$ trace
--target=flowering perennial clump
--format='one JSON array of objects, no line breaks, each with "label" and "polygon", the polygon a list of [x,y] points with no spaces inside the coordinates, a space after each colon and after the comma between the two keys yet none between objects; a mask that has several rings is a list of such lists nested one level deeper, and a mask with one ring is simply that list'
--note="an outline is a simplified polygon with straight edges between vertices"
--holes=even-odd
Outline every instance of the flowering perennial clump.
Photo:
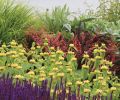
[{"label": "flowering perennial clump", "polygon": [[[74,48],[74,44],[70,44],[68,51],[65,53],[57,47],[57,51],[54,47],[49,47],[46,39],[45,42],[43,46],[35,46],[34,42],[29,52],[26,52],[24,48],[20,43],[20,45],[14,41],[11,42],[9,47],[7,47],[4,43],[0,49],[0,66],[1,88],[3,84],[3,83],[8,84],[10,80],[10,85],[18,89],[18,85],[21,90],[20,91],[24,90],[25,87],[29,89],[26,84],[30,85],[30,90],[28,89],[28,91],[33,91],[35,89],[35,93],[37,94],[32,97],[30,95],[30,98],[35,98],[39,97],[43,98],[42,100],[53,100],[52,98],[59,100],[83,100],[87,99],[98,100],[102,99],[115,100],[119,100],[120,88],[120,81],[118,77],[113,75],[113,73],[109,71],[109,68],[113,66],[112,62],[105,59],[105,48],[104,44],[101,44],[101,46],[95,46],[95,48],[93,51],[93,57],[91,57],[85,52],[82,58],[82,64],[81,69],[77,70],[78,65],[77,64],[77,60],[73,51],[72,52],[72,48]],[[19,93],[14,95],[19,95],[20,100],[24,100],[22,98],[23,94],[27,98],[32,92],[25,95],[24,94],[25,90],[23,93]],[[0,90],[0,98],[4,98],[4,96],[2,96],[2,87]],[[42,97],[41,97],[41,93],[46,94]],[[8,97],[13,95],[13,93],[11,93]],[[23,86],[19,85],[23,83],[24,84]],[[16,90],[10,90],[14,92]],[[10,79],[8,77],[9,75]],[[37,96],[38,93],[39,96]],[[4,90],[7,91],[9,90]]]}]

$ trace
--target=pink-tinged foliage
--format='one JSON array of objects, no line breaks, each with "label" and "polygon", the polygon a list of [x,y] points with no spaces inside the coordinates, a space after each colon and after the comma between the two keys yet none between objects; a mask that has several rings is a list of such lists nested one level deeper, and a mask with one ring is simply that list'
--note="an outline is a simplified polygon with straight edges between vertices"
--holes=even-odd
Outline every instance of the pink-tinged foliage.
[{"label": "pink-tinged foliage", "polygon": [[39,35],[33,35],[32,38],[36,44],[37,45],[42,45],[43,43],[43,41],[37,36]]}]

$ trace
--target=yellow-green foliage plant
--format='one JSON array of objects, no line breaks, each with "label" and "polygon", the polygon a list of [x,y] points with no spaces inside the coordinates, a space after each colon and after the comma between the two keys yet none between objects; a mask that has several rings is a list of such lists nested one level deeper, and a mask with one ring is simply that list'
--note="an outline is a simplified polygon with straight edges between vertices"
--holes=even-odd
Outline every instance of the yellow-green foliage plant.
[{"label": "yellow-green foliage plant", "polygon": [[120,81],[118,77],[113,75],[111,71],[110,73],[109,67],[113,66],[112,62],[106,60],[104,56],[105,56],[105,48],[106,48],[104,44],[101,44],[101,46],[95,45],[95,48],[93,52],[94,56],[90,57],[86,52],[83,56],[82,65],[80,70],[77,70],[77,60],[73,51],[72,52],[73,48],[75,49],[73,44],[70,44],[68,51],[66,54],[58,48],[57,50],[53,47],[48,46],[48,42],[46,38],[43,46],[36,46],[33,42],[33,44],[29,52],[26,52],[24,48],[21,44],[16,43],[14,40],[10,42],[10,46],[6,46],[6,44],[3,44],[0,48],[0,76],[7,75],[8,75],[16,80],[17,79],[22,80],[20,81],[26,80],[33,84],[34,86],[36,83],[41,86],[42,82],[42,81],[47,80],[50,89],[52,94],[56,86],[56,83],[59,87],[59,93],[60,93],[64,86],[66,90],[66,94],[70,94],[70,92],[75,92],[77,96],[78,100],[81,100],[81,98],[88,98],[91,100],[97,100],[95,99],[100,100],[100,98],[106,98],[109,100],[113,97],[113,100],[120,100],[118,99],[120,92]]}]

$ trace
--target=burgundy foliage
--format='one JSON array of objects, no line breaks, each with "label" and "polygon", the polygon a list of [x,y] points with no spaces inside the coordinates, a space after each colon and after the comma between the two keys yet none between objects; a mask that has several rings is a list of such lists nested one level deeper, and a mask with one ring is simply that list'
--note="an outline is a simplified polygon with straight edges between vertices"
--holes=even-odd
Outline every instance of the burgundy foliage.
[{"label": "burgundy foliage", "polygon": [[57,46],[58,47],[65,52],[67,52],[69,44],[67,40],[63,37],[61,33],[59,32],[57,35],[57,36],[50,38],[48,38],[49,47],[50,46],[52,46],[56,48],[57,50]]},{"label": "burgundy foliage", "polygon": [[[38,32],[37,34],[34,32],[32,32],[36,34],[34,34],[30,35],[32,41],[36,42],[37,45],[42,45],[45,37],[46,38],[48,38],[48,42],[49,46],[55,47],[56,49],[59,48],[65,52],[66,52],[68,51],[68,47],[70,43],[73,43],[75,46],[77,50],[74,50],[75,53],[78,60],[78,68],[81,68],[81,60],[84,52],[86,52],[91,56],[92,56],[92,52],[94,48],[94,45],[97,44],[100,46],[102,42],[103,43],[105,44],[107,48],[106,49],[106,59],[112,61],[115,65],[115,61],[117,60],[116,56],[115,52],[116,54],[117,48],[116,43],[115,43],[110,35],[98,34],[92,34],[86,31],[87,32],[80,32],[82,33],[76,32],[74,33],[74,37],[71,38],[71,40],[66,40],[62,35],[60,32],[55,36],[51,35],[44,35],[44,37],[43,39],[43,35],[40,34],[44,34],[44,32],[40,32],[42,31]],[[119,68],[116,70],[116,64],[113,69],[112,67],[112,70],[117,71],[120,71],[120,68]]]},{"label": "burgundy foliage", "polygon": [[81,66],[81,62],[80,64],[82,57],[83,53],[86,52],[91,56],[92,56],[92,52],[94,49],[94,45],[97,44],[100,46],[102,42],[103,43],[106,45],[106,59],[113,62],[114,66],[110,69],[113,71],[118,72],[116,73],[120,72],[120,65],[119,67],[117,63],[116,63],[120,58],[118,57],[117,57],[116,53],[118,49],[117,48],[116,44],[113,40],[111,35],[96,34],[92,35],[92,34],[88,32],[84,32],[80,34],[75,34],[73,40],[73,42],[76,47],[78,51],[77,50],[77,55],[79,67]]}]

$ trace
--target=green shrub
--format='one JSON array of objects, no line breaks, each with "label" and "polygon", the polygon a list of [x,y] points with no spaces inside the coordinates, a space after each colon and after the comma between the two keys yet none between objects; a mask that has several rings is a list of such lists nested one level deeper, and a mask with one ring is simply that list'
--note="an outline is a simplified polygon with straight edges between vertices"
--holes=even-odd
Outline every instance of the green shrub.
[{"label": "green shrub", "polygon": [[22,41],[22,40],[24,36],[24,29],[27,28],[28,25],[30,21],[31,12],[32,11],[25,6],[20,4],[15,4],[13,0],[0,0],[0,40],[2,40],[4,42],[8,42],[12,40],[13,39],[20,41]]},{"label": "green shrub", "polygon": [[58,31],[62,31],[63,25],[67,23],[69,23],[68,17],[70,13],[69,14],[69,10],[67,6],[65,5],[62,9],[60,6],[55,8],[56,9],[53,9],[51,13],[49,11],[45,11],[47,12],[38,16],[40,16],[40,19],[41,27],[45,27],[46,28],[48,32],[52,32],[57,33]]}]

